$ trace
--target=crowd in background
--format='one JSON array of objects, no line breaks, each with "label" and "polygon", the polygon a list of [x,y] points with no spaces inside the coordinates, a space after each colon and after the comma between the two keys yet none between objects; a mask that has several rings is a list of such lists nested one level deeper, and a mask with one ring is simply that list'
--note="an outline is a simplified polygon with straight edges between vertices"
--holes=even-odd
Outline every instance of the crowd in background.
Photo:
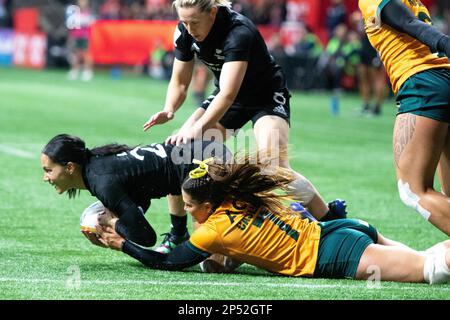
[{"label": "crowd in background", "polygon": [[[290,24],[292,42],[286,44],[279,33],[274,34],[267,43],[272,54],[285,71],[289,87],[293,89],[307,90],[312,89],[358,89],[358,67],[361,62],[361,49],[365,36],[360,15],[348,11],[343,0],[331,0],[325,16],[326,37],[319,37],[302,21],[292,21],[288,19],[288,6],[286,0],[233,0],[232,5],[234,10],[250,18],[255,24],[276,27]],[[78,60],[87,60],[90,65],[89,56],[83,56],[83,53],[72,53],[78,49],[83,49],[83,41],[73,41],[72,32],[67,27],[67,8],[71,5],[77,5],[79,1],[35,0],[29,2],[35,5],[41,2],[41,12],[40,23],[42,31],[48,35],[48,48],[47,63],[49,67],[59,66],[69,62],[74,70]],[[92,23],[95,19],[110,20],[127,20],[131,19],[146,20],[152,19],[163,20],[177,20],[176,13],[172,7],[172,0],[90,0],[88,2]],[[174,56],[160,47],[156,47],[154,52],[150,52],[148,65],[144,66],[145,73],[157,78],[170,78],[171,60]],[[435,5],[430,8],[434,25],[445,33],[450,35],[450,4],[448,0],[437,0]],[[27,0],[0,0],[0,27],[12,27],[11,13],[16,5],[27,3]],[[93,75],[88,72],[84,77],[85,81],[91,79]],[[69,76],[74,78],[74,72]]]}]

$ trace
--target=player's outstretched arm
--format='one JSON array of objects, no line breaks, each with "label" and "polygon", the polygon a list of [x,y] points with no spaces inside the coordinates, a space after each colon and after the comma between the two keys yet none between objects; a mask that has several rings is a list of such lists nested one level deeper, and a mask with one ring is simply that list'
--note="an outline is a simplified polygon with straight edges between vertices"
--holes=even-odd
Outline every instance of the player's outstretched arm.
[{"label": "player's outstretched arm", "polygon": [[126,239],[117,233],[115,229],[108,226],[97,226],[96,231],[99,236],[99,240],[103,245],[112,249],[121,251],[136,259],[149,268],[167,270],[181,270],[195,265],[206,259],[210,255],[205,253],[203,255],[192,250],[189,246],[187,241],[179,245],[167,255],[138,245],[131,241]]},{"label": "player's outstretched arm", "polygon": [[152,126],[165,123],[173,119],[174,115],[186,98],[194,67],[194,60],[188,61],[187,62],[181,61],[175,58],[174,61],[172,76],[168,86],[164,109],[151,116],[143,126],[143,130],[146,131]]},{"label": "player's outstretched arm", "polygon": [[422,21],[418,18],[399,0],[390,0],[383,8],[381,12],[381,21],[386,24],[399,31],[407,34],[422,42],[430,48],[432,52],[443,52],[450,58],[450,37],[444,34],[430,24]]},{"label": "player's outstretched arm", "polygon": [[179,245],[168,254],[163,254],[153,250],[140,247],[129,241],[124,241],[122,248],[123,252],[140,261],[141,263],[150,268],[175,271],[184,269],[196,265],[206,259],[206,257],[190,249],[187,241]]}]

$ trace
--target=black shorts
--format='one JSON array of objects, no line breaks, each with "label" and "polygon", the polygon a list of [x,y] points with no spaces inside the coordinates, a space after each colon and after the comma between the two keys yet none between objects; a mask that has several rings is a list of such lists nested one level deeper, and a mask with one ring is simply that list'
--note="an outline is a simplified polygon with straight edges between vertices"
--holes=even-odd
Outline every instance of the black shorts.
[{"label": "black shorts", "polygon": [[[286,120],[290,125],[290,98],[291,96],[288,90],[284,88],[273,93],[271,97],[253,105],[244,104],[236,100],[219,121],[219,123],[227,129],[234,129],[234,130],[242,128],[251,119],[253,127],[257,120],[266,115],[272,115],[280,117]],[[201,107],[206,110],[219,91],[217,88],[202,104]]]},{"label": "black shorts", "polygon": [[375,68],[380,68],[382,65],[382,63],[377,52],[372,46],[368,39],[366,38],[361,40],[361,46],[360,56],[361,60],[361,64],[368,66],[371,66]]},{"label": "black shorts", "polygon": [[224,163],[232,161],[233,155],[229,149],[224,144],[212,141],[196,140],[179,146],[171,145],[165,145],[164,147],[167,153],[171,157],[172,167],[170,171],[170,179],[172,188],[169,193],[173,195],[181,195],[181,185],[188,176],[190,171],[198,167],[198,164],[193,164],[193,159],[204,160],[214,156],[217,159],[221,159]]}]

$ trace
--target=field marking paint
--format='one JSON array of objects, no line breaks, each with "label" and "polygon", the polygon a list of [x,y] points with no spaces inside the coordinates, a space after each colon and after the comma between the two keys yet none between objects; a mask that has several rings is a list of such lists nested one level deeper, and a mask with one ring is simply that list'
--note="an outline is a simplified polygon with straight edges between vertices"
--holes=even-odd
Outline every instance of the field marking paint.
[{"label": "field marking paint", "polygon": [[[95,285],[112,285],[116,284],[125,285],[140,285],[151,286],[155,285],[166,286],[168,285],[173,286],[199,286],[203,287],[205,286],[228,287],[263,287],[286,288],[322,289],[329,288],[335,288],[346,289],[350,288],[357,289],[367,289],[366,283],[358,285],[326,284],[319,284],[277,283],[260,283],[222,282],[202,282],[180,281],[131,280],[119,280],[115,281],[109,280],[81,280],[81,283]],[[59,283],[63,286],[65,282],[63,280],[53,279],[33,279],[0,277],[0,282],[35,283]],[[390,288],[388,289],[401,290],[416,290],[419,288],[412,286],[401,286],[396,288]],[[450,288],[437,286],[435,287],[430,287],[430,289],[442,291],[450,291]]]},{"label": "field marking paint", "polygon": [[37,156],[34,154],[30,152],[13,147],[4,144],[0,144],[0,152],[1,152],[15,156],[22,157],[20,158],[34,159],[32,160],[37,159]]}]

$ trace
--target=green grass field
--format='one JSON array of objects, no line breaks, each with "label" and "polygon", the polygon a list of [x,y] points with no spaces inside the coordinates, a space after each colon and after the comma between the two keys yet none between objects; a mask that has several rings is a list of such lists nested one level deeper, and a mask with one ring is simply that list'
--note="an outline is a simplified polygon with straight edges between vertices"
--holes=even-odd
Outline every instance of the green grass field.
[{"label": "green grass field", "polygon": [[[378,286],[372,282],[343,280],[305,279],[276,276],[247,265],[242,266],[235,275],[204,275],[197,266],[184,272],[168,272],[146,269],[133,259],[119,252],[92,246],[79,232],[79,218],[81,213],[94,199],[86,191],[74,200],[56,194],[52,187],[42,181],[43,172],[39,160],[40,151],[46,142],[56,134],[66,132],[82,137],[90,147],[112,142],[136,144],[162,141],[179,126],[194,109],[192,100],[188,100],[172,122],[144,133],[140,128],[148,117],[163,106],[167,83],[127,74],[119,80],[111,80],[108,73],[98,74],[91,83],[69,82],[64,71],[36,71],[2,68],[0,74],[0,299],[234,299],[450,299],[450,285],[403,284],[384,282]],[[364,219],[374,225],[385,235],[421,250],[448,238],[401,203],[397,194],[391,147],[391,135],[395,112],[394,101],[387,101],[381,118],[365,118],[358,115],[360,104],[359,97],[352,95],[343,96],[341,112],[338,117],[331,116],[328,107],[329,95],[296,93],[292,97],[292,127],[290,139],[291,165],[310,179],[326,199],[345,198],[348,204],[349,216]],[[154,200],[146,216],[159,234],[169,231],[169,223],[166,199]]]}]

